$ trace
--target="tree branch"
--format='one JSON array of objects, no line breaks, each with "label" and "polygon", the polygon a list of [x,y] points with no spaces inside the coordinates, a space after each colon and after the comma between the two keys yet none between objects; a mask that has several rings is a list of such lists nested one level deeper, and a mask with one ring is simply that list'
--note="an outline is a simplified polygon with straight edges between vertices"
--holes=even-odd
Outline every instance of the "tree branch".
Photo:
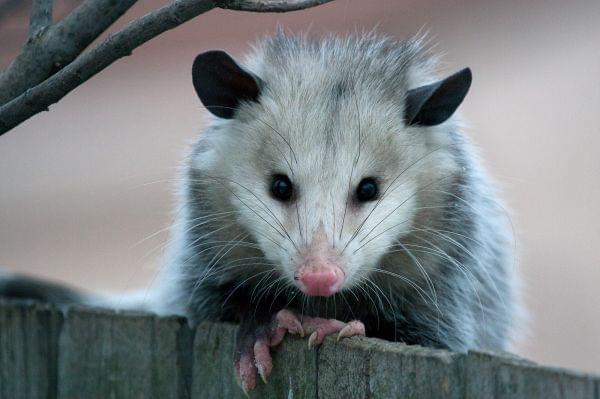
[{"label": "tree branch", "polygon": [[29,37],[33,37],[37,32],[51,25],[52,24],[53,10],[53,0],[33,0],[31,10],[30,16],[29,33]]},{"label": "tree branch", "polygon": [[[20,53],[0,76],[0,105],[4,104],[43,81],[74,60],[93,41],[138,0],[86,0],[61,21],[43,30],[38,30],[36,35],[30,36]],[[33,3],[36,9],[36,3],[44,3],[44,0],[38,0]]]},{"label": "tree branch", "polygon": [[131,22],[120,31],[110,36],[95,48],[84,52],[70,64],[43,82],[32,88],[0,107],[0,135],[11,129],[35,114],[47,110],[50,105],[55,103],[78,86],[117,60],[130,54],[137,47],[156,36],[216,7],[247,11],[266,12],[278,12],[291,11],[323,4],[333,0],[310,0],[242,1],[236,0],[230,1],[192,0],[175,0],[174,2]]},{"label": "tree branch", "polygon": [[219,2],[218,7],[224,9],[228,9],[242,11],[265,12],[287,12],[305,9],[332,1],[333,0],[225,0]]}]

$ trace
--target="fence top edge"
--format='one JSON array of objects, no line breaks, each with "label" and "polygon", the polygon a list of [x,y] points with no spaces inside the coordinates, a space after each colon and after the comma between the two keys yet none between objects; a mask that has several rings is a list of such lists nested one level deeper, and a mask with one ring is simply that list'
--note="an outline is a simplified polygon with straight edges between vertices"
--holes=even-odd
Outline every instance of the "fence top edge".
[{"label": "fence top edge", "polygon": [[[330,350],[338,348],[348,351],[372,352],[400,356],[411,355],[423,356],[447,363],[464,361],[468,362],[483,358],[495,362],[498,367],[513,367],[521,370],[526,369],[559,374],[564,376],[592,380],[600,385],[600,375],[584,371],[552,366],[541,365],[515,354],[507,352],[494,352],[482,350],[475,350],[464,353],[459,353],[441,349],[436,349],[387,341],[378,338],[356,337],[338,342],[333,338],[329,337],[324,341],[324,347]],[[63,309],[44,302],[26,299],[10,299],[0,298],[0,314],[4,312],[17,309],[23,311],[39,312],[40,311],[61,313],[67,323],[72,316],[90,316],[110,319],[114,318],[118,319],[135,318],[141,320],[147,319],[157,323],[170,323],[187,324],[187,320],[179,316],[160,316],[150,313],[139,311],[122,311],[76,305]],[[238,327],[234,324],[228,323],[203,322],[194,328],[195,332],[215,328],[231,331]]]}]

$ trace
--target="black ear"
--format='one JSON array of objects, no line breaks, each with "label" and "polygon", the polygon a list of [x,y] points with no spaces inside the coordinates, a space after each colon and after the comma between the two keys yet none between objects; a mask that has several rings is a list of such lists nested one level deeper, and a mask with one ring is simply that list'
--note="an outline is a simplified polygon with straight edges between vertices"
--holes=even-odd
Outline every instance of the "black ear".
[{"label": "black ear", "polygon": [[466,68],[440,81],[424,86],[409,90],[406,97],[404,118],[407,125],[431,126],[440,124],[449,119],[465,98],[471,84],[472,78],[471,70]]},{"label": "black ear", "polygon": [[222,118],[231,119],[240,102],[245,100],[252,101],[257,101],[260,93],[258,82],[252,75],[243,69],[224,51],[209,51],[198,55],[194,61],[192,69],[193,85],[201,101],[208,110],[215,115]]}]

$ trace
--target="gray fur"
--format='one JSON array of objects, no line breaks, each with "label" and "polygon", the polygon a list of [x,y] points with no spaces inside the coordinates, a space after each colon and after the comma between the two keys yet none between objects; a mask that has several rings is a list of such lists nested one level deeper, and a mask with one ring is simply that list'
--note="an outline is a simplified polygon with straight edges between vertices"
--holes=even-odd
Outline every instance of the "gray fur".
[{"label": "gray fur", "polygon": [[[426,54],[419,39],[398,42],[372,34],[315,40],[279,34],[258,44],[244,66],[261,80],[260,101],[243,103],[232,120],[214,120],[200,136],[185,163],[180,203],[167,262],[149,308],[159,313],[181,313],[195,321],[224,320],[245,323],[254,318],[264,320],[284,306],[306,313],[345,320],[360,319],[367,326],[367,335],[460,351],[476,348],[499,350],[509,349],[517,312],[517,290],[507,217],[456,117],[434,127],[405,126],[402,118],[406,91],[436,81],[434,60]],[[332,298],[304,298],[294,286],[294,258],[319,228],[326,230],[331,245],[344,253],[347,286]],[[269,177],[274,173],[286,173],[299,189],[299,197],[293,206],[282,205],[269,196]],[[359,206],[349,198],[361,177],[377,176],[387,194],[380,201]]]}]

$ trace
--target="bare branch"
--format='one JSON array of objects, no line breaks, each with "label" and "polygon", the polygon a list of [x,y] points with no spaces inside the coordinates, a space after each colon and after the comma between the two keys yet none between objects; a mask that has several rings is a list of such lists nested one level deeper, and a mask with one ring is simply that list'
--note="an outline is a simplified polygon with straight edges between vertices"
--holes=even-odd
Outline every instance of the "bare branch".
[{"label": "bare branch", "polygon": [[175,0],[174,2],[131,22],[120,31],[110,36],[94,49],[86,51],[71,63],[43,82],[32,88],[0,107],[0,135],[11,129],[35,114],[47,110],[50,105],[55,103],[78,86],[117,60],[130,54],[137,47],[165,31],[172,29],[197,16],[216,7],[259,12],[279,12],[296,10],[300,8],[306,8],[322,4],[333,0],[247,1],[222,1],[218,3],[210,0]]},{"label": "bare branch", "polygon": [[94,40],[138,0],[86,0],[61,21],[45,30],[41,31],[27,40],[20,53],[0,76],[0,105],[8,102],[46,79],[72,61]]},{"label": "bare branch", "polygon": [[53,10],[53,0],[33,0],[31,9],[30,18],[29,33],[29,37],[33,37],[39,31],[51,25],[52,24]]},{"label": "bare branch", "polygon": [[163,32],[173,28],[194,17],[214,8],[214,2],[203,0],[180,0],[165,6],[130,23],[122,30],[110,36],[94,49],[86,51],[70,64],[40,84],[0,107],[0,135],[35,114],[48,109],[49,105],[54,104],[72,90],[115,61],[130,54],[135,48]]},{"label": "bare branch", "polygon": [[329,2],[333,0],[227,0],[223,1],[220,1],[218,6],[219,8],[243,11],[266,12],[285,12],[305,9]]}]

